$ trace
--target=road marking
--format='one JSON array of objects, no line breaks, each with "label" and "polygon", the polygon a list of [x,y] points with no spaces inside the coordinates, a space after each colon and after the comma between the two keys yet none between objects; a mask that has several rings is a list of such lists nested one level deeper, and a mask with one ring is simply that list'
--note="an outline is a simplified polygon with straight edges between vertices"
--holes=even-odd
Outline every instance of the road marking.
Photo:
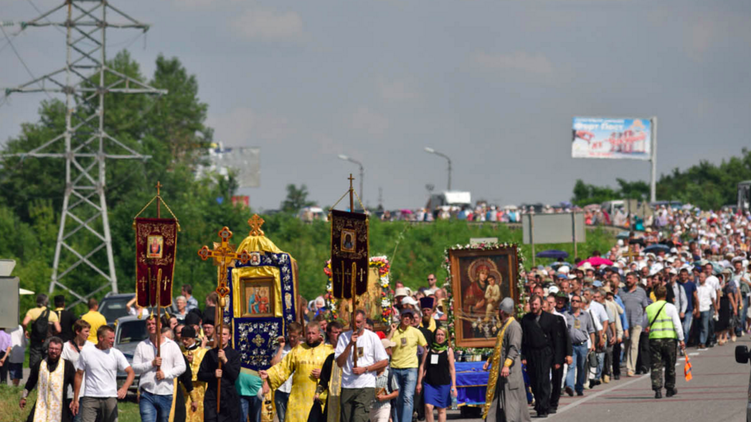
[{"label": "road marking", "polygon": [[637,382],[649,377],[649,374],[646,374],[634,379],[620,385],[614,386],[608,389],[587,396],[579,400],[567,405],[562,408],[558,410],[556,414],[551,414],[550,417],[555,416],[573,408],[579,405],[589,401],[602,395]]}]

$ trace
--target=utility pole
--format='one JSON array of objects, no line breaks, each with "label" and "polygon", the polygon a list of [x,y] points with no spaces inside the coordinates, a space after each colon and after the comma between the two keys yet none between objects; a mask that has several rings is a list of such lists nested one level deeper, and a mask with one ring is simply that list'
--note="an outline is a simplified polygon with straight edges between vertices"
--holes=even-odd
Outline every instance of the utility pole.
[{"label": "utility pole", "polygon": [[[66,28],[66,62],[64,67],[17,87],[6,89],[6,95],[13,93],[35,93],[42,92],[64,94],[66,107],[65,131],[32,151],[12,155],[24,158],[65,158],[66,185],[49,289],[50,294],[58,287],[66,290],[78,299],[68,306],[81,302],[109,287],[116,294],[118,290],[105,192],[106,182],[106,159],[119,159],[148,160],[149,156],[142,155],[106,132],[104,126],[106,94],[148,94],[165,95],[167,91],[154,88],[108,67],[106,63],[106,33],[108,28],[148,30],[150,26],[138,21],[111,5],[109,0],[66,0],[57,6],[33,20],[21,23],[21,28],[53,26]],[[96,288],[79,293],[59,281],[83,263],[107,281]],[[102,267],[98,252],[104,249],[108,267]],[[76,243],[80,239],[88,240]]]}]

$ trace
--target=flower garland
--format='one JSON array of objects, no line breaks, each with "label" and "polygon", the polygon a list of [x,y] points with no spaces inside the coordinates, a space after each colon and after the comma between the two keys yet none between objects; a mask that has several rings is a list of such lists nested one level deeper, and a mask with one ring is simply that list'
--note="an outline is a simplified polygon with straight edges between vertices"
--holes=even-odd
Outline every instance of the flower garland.
[{"label": "flower garland", "polygon": [[518,316],[523,315],[525,305],[528,299],[524,289],[525,284],[524,275],[524,257],[518,244],[504,243],[481,243],[469,245],[456,245],[444,251],[444,259],[443,266],[447,273],[446,281],[443,286],[448,294],[449,305],[446,313],[449,333],[456,350],[460,350],[466,352],[481,354],[489,353],[493,349],[483,349],[467,348],[456,346],[455,330],[454,299],[452,284],[451,264],[449,257],[449,251],[472,250],[494,250],[506,248],[513,248],[517,256],[518,269],[517,274],[517,287],[519,295],[519,299],[516,308]]},{"label": "flower garland", "polygon": [[[392,313],[393,291],[390,287],[390,263],[388,259],[385,255],[373,256],[369,258],[369,268],[377,268],[380,278],[381,296],[382,322],[389,324]],[[337,306],[338,299],[333,298],[333,273],[331,267],[331,261],[328,260],[323,270],[328,279],[326,296],[324,296],[329,310],[330,319],[335,320],[339,318]]]}]

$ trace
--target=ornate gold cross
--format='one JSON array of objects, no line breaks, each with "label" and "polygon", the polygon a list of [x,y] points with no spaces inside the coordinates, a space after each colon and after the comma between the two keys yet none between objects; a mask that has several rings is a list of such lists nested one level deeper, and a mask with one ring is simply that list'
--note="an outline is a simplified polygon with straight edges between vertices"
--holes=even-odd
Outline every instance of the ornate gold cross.
[{"label": "ornate gold cross", "polygon": [[627,252],[623,254],[624,257],[628,257],[628,263],[630,264],[632,261],[634,257],[638,257],[639,255],[639,253],[634,250],[630,244],[627,251]]},{"label": "ornate gold cross", "polygon": [[214,265],[220,266],[220,274],[216,291],[220,298],[224,298],[229,293],[229,289],[227,285],[227,267],[231,265],[232,261],[235,259],[239,260],[243,263],[247,263],[251,257],[245,249],[240,254],[233,252],[233,246],[229,244],[229,240],[233,235],[231,231],[225,226],[217,233],[222,240],[219,245],[215,245],[212,251],[205,245],[198,251],[198,255],[205,261],[209,258],[214,258]]},{"label": "ornate gold cross", "polygon": [[256,214],[254,214],[248,221],[249,226],[251,227],[250,236],[264,236],[264,232],[261,229],[262,224],[263,226],[264,221],[261,217]]},{"label": "ornate gold cross", "polygon": [[[233,247],[228,243],[233,234],[226,225],[217,233],[222,240],[220,245],[214,245],[213,251],[204,245],[197,253],[204,261],[211,257],[214,258],[214,264],[219,266],[218,286],[216,290],[219,297],[217,305],[218,322],[215,337],[215,347],[221,348],[222,331],[224,319],[224,311],[226,304],[225,298],[230,292],[227,281],[227,268],[235,258],[243,263],[247,263],[251,258],[248,252],[243,250],[240,254],[233,252]],[[217,380],[217,413],[220,413],[221,383],[221,378]],[[218,368],[221,369],[221,361],[219,361]]]}]

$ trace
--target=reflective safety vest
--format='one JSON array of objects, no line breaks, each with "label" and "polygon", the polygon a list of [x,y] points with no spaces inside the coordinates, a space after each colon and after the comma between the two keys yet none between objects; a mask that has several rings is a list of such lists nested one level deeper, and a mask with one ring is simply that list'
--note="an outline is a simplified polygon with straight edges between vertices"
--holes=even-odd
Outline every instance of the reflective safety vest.
[{"label": "reflective safety vest", "polygon": [[[677,339],[677,334],[671,317],[667,316],[664,306],[666,307],[666,301],[661,300],[649,305],[646,309],[648,323],[654,321],[651,326],[649,333],[649,339],[653,339],[668,338]],[[659,310],[659,315],[655,316]]]}]

